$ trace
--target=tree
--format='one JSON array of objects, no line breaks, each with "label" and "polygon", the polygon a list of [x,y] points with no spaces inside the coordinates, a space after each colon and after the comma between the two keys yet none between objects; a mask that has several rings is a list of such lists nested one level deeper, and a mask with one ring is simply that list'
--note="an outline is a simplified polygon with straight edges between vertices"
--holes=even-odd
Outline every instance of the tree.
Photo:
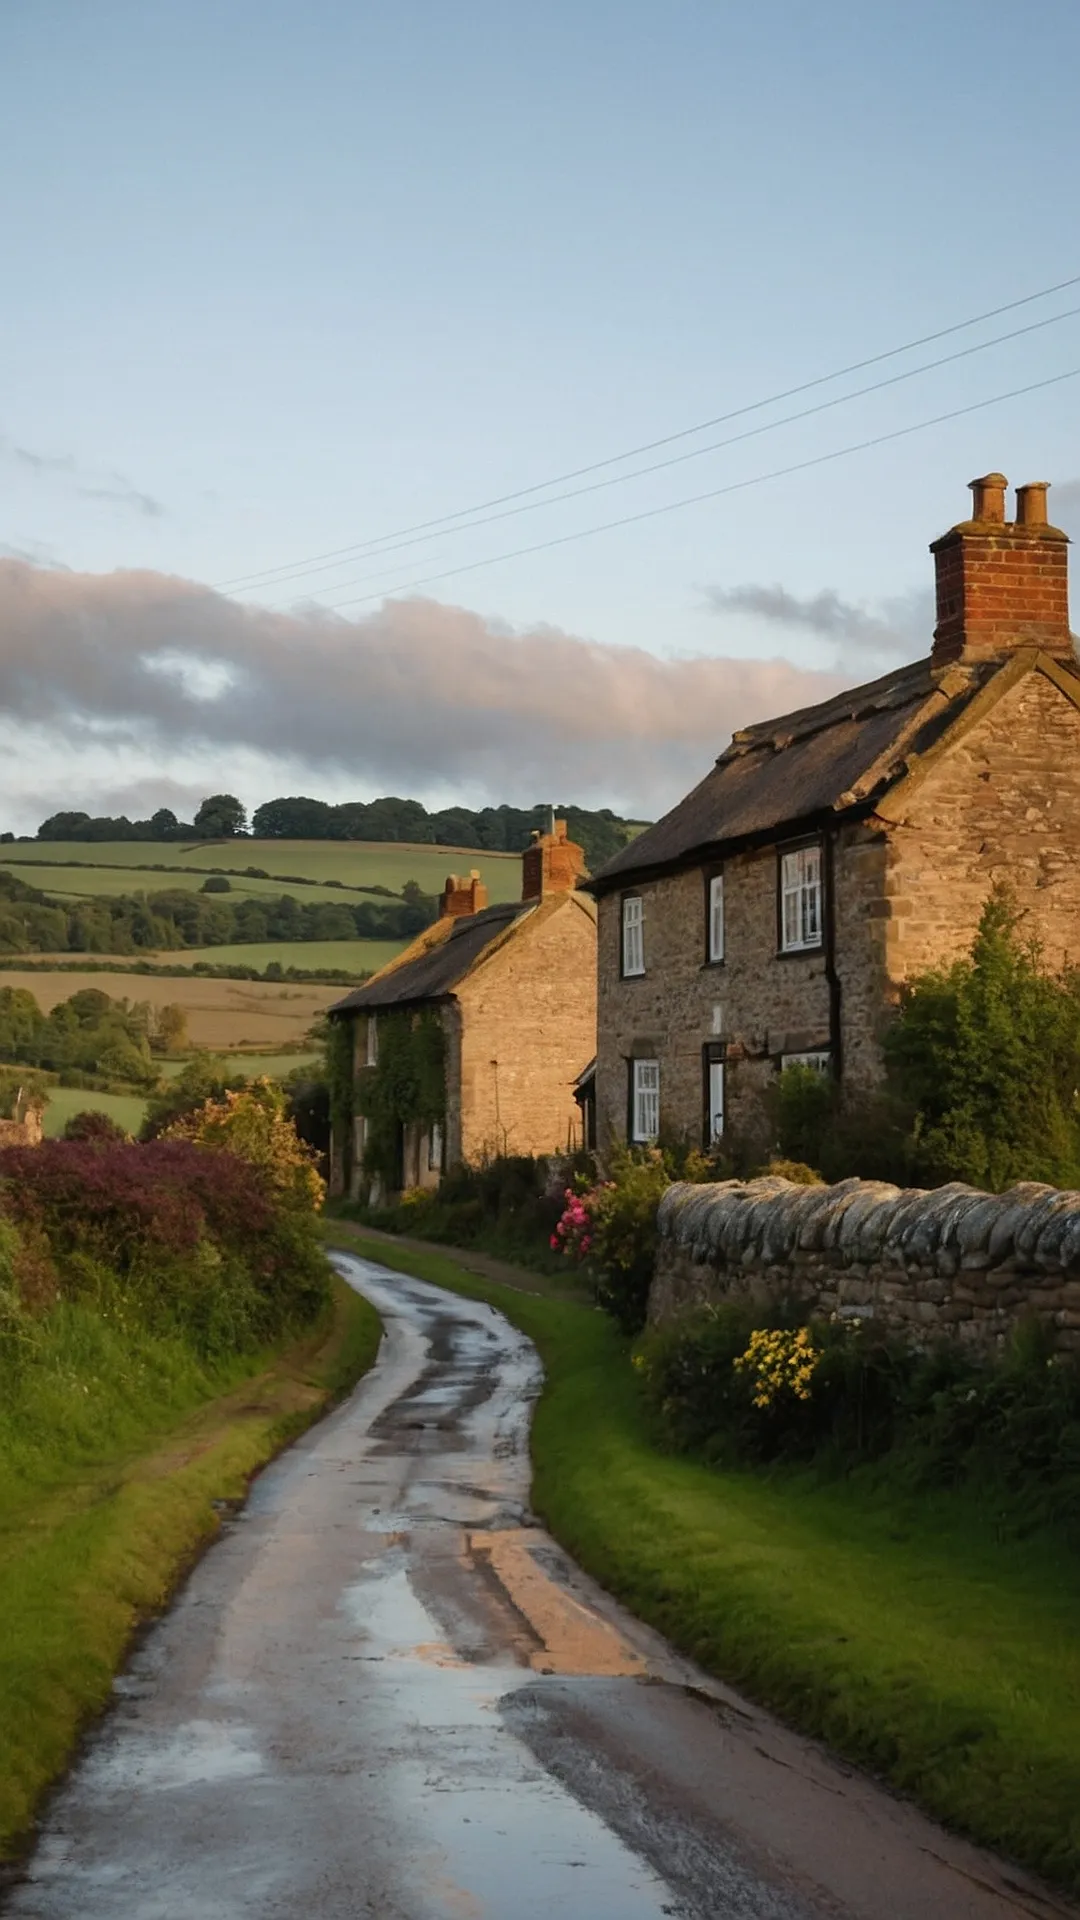
[{"label": "tree", "polygon": [[247,818],[246,809],[236,797],[228,794],[217,794],[203,800],[195,816],[194,831],[199,838],[210,839],[234,837],[246,833]]},{"label": "tree", "polygon": [[229,1152],[260,1168],[279,1202],[306,1214],[320,1209],[325,1187],[315,1167],[313,1153],[301,1139],[286,1111],[286,1096],[281,1088],[263,1077],[241,1091],[227,1092],[219,1099],[212,1099],[168,1127],[167,1138],[186,1138],[205,1151]]},{"label": "tree", "polygon": [[252,816],[252,832],[256,837],[291,838],[329,838],[333,829],[333,808],[326,802],[302,796],[280,798],[262,804]]},{"label": "tree", "polygon": [[1080,972],[1068,971],[1056,976],[1044,971],[1038,944],[1021,936],[1019,915],[1007,890],[998,888],[986,903],[969,956],[913,979],[903,990],[898,1018],[886,1038],[886,1058],[891,1084],[915,1112],[914,1143],[922,1178],[934,1181],[956,1178],[997,1191],[1022,1180],[1039,1180],[1065,1187],[1080,1186]]},{"label": "tree", "polygon": [[150,817],[149,825],[154,839],[166,840],[175,836],[180,824],[175,814],[169,808],[161,808]]},{"label": "tree", "polygon": [[187,1011],[178,1003],[166,1003],[157,1009],[150,1041],[153,1053],[168,1055],[182,1054],[189,1047]]}]

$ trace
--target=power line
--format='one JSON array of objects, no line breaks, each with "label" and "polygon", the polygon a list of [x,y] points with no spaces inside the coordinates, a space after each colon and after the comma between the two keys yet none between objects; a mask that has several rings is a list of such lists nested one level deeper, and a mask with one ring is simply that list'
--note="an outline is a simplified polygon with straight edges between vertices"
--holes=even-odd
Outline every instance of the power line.
[{"label": "power line", "polygon": [[625,460],[632,459],[810,391],[982,323],[1079,285],[1080,274],[930,333],[712,418],[538,483],[482,501],[464,509],[393,530],[384,535],[213,584],[220,590],[240,590],[316,564],[357,554],[413,534],[419,534],[587,476]]},{"label": "power line", "polygon": [[847,456],[873,448],[977,412],[994,405],[1060,384],[1080,375],[1080,366],[1059,374],[938,415],[790,465],[570,533],[448,569],[420,579],[386,587],[364,596],[327,604],[330,609],[360,605],[436,583],[512,559],[529,556],[602,533],[640,523],[684,508],[809,470]]},{"label": "power line", "polygon": [[[545,499],[519,504],[468,522],[465,526],[451,527],[397,541],[370,557],[376,558],[436,539],[473,530],[599,492],[680,465],[802,421],[992,348],[1080,315],[1080,306],[1063,312],[923,364],[728,437],[622,474],[608,477]],[[301,569],[268,586],[284,586],[290,580],[337,568],[341,561]],[[376,576],[370,575],[331,584],[330,591],[338,591]]]}]

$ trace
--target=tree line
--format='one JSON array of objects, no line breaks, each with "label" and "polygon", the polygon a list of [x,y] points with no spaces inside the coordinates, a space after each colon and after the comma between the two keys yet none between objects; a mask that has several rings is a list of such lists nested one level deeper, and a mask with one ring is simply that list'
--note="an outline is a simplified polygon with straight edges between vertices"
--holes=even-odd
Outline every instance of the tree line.
[{"label": "tree line", "polygon": [[[519,852],[528,846],[532,834],[549,826],[552,809],[544,804],[525,809],[504,805],[474,809],[451,807],[431,812],[419,801],[394,797],[333,805],[304,795],[272,799],[256,808],[249,822],[246,809],[234,795],[220,794],[204,799],[191,822],[183,822],[169,809],[161,808],[146,820],[91,815],[77,811],[58,812],[42,823],[36,837],[40,840],[94,842],[130,840],[152,842],[228,838],[313,839],[431,844],[496,852]],[[583,847],[589,869],[595,871],[630,839],[631,824],[608,809],[592,810],[562,805],[553,810],[567,820],[570,836]]]},{"label": "tree line", "polygon": [[63,1075],[73,1073],[97,1076],[139,1088],[152,1087],[160,1072],[156,1059],[182,1049],[187,1043],[186,1015],[181,1007],[172,1004],[159,1007],[113,998],[96,989],[82,989],[44,1014],[32,993],[23,988],[1,987],[0,992],[0,1060]]},{"label": "tree line", "polygon": [[167,951],[241,944],[369,939],[409,939],[434,921],[439,904],[413,881],[406,882],[401,897],[355,904],[344,902],[302,902],[290,895],[229,900],[228,881],[211,875],[201,892],[177,888],[147,893],[83,898],[61,905],[8,871],[0,868],[0,953],[95,953],[125,955],[143,951]]}]

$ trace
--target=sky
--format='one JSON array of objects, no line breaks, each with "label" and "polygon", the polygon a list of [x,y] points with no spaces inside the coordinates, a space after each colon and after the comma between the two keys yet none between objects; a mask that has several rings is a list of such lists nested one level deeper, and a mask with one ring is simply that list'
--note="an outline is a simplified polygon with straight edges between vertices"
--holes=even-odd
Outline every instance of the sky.
[{"label": "sky", "polygon": [[59,805],[139,814],[226,788],[252,805],[282,791],[344,799],[397,791],[439,804],[565,800],[655,816],[703,774],[734,729],[927,653],[933,621],[930,540],[968,512],[968,480],[989,469],[1052,483],[1050,518],[1080,537],[1080,376],[1080,257],[1075,102],[1080,16],[1075,0],[1046,0],[1037,16],[1003,0],[911,0],[901,9],[848,0],[546,0],[383,0],[0,0],[0,175],[4,204],[0,352],[0,737],[7,772],[0,825],[25,833]]}]

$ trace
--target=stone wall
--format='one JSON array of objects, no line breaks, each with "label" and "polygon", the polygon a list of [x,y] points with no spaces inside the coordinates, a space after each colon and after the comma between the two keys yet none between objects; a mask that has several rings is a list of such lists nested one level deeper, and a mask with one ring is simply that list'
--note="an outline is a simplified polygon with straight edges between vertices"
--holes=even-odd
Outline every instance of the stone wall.
[{"label": "stone wall", "polygon": [[596,1041],[596,917],[592,899],[580,893],[552,893],[545,899],[455,987],[460,1033],[457,1074],[451,1059],[447,1082],[452,1095],[447,1144],[451,1154],[473,1164],[497,1153],[536,1155],[566,1151],[569,1141],[580,1138],[581,1113],[573,1096],[574,1082],[594,1054]]},{"label": "stone wall", "polygon": [[851,1179],[834,1186],[805,1187],[769,1176],[745,1183],[675,1184],[664,1194],[659,1211],[660,1242],[649,1306],[649,1321],[663,1323],[691,1306],[734,1299],[766,1304],[797,1298],[809,1314],[871,1319],[923,1346],[948,1338],[990,1354],[1001,1347],[1019,1321],[1033,1314],[1053,1328],[1059,1347],[1080,1352],[1080,1195],[1029,1182],[995,1196],[956,1183],[928,1192]]},{"label": "stone wall", "polygon": [[1020,680],[907,794],[901,786],[890,806],[888,871],[885,880],[886,964],[894,984],[929,966],[946,963],[967,948],[994,882],[1007,883],[1025,914],[1024,929],[1040,938],[1046,964],[1055,967],[1080,961],[1080,712],[1049,678],[1037,671]]}]

